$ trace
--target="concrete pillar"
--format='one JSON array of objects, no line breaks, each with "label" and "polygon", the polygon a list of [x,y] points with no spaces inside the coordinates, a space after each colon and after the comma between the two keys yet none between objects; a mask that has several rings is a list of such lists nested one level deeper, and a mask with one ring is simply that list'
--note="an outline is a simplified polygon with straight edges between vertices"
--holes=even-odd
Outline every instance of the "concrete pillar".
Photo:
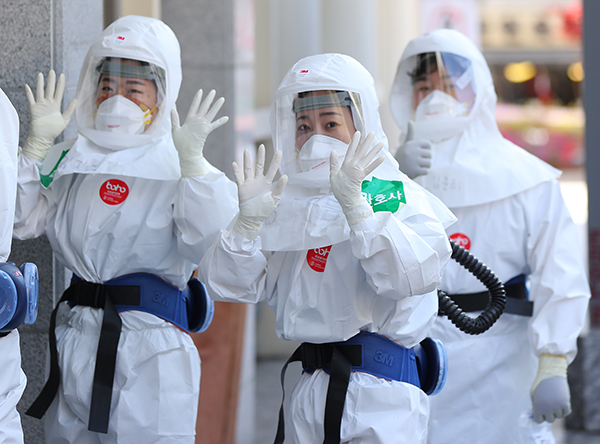
[{"label": "concrete pillar", "polygon": [[[74,98],[80,67],[91,40],[102,31],[102,0],[89,0],[85,2],[74,0],[25,0],[17,2],[3,2],[0,12],[0,27],[2,31],[3,43],[0,49],[0,85],[16,108],[20,119],[20,145],[24,142],[29,126],[29,110],[24,89],[25,82],[35,90],[37,72],[43,72],[45,77],[50,69],[66,73],[67,83],[63,106]],[[36,397],[45,381],[47,338],[50,313],[65,287],[65,272],[63,267],[55,261],[48,240],[44,237],[35,240],[13,243],[10,260],[18,264],[27,261],[36,263],[40,273],[40,300],[38,318],[35,324],[18,328],[21,335],[22,365],[28,379],[28,385],[19,406],[25,434],[25,443],[35,444],[44,442],[42,421],[22,415]],[[76,134],[72,123],[65,132],[64,137],[71,138]]]},{"label": "concrete pillar", "polygon": [[583,97],[586,119],[585,138],[586,142],[586,170],[588,190],[589,277],[592,294],[590,305],[590,328],[578,341],[579,353],[569,369],[569,380],[571,388],[573,413],[566,418],[566,429],[600,433],[600,350],[597,345],[600,338],[600,178],[597,173],[600,163],[600,151],[597,146],[597,142],[600,138],[600,58],[596,27],[600,17],[600,2],[593,0],[584,0],[584,12],[583,41],[585,68],[585,86]]},{"label": "concrete pillar", "polygon": [[[218,97],[223,96],[226,100],[219,115],[229,115],[229,123],[218,129],[208,138],[204,151],[206,158],[214,165],[232,177],[231,162],[236,160],[240,161],[243,148],[254,150],[254,0],[170,0],[162,2],[161,19],[173,29],[179,40],[182,52],[183,81],[177,104],[180,115],[185,116],[197,90],[201,88],[206,92],[215,89]],[[250,443],[254,433],[254,401],[255,337],[253,318],[253,307],[242,304],[217,304],[214,324],[206,332],[194,337],[202,360],[202,374],[196,442],[207,444]]]}]

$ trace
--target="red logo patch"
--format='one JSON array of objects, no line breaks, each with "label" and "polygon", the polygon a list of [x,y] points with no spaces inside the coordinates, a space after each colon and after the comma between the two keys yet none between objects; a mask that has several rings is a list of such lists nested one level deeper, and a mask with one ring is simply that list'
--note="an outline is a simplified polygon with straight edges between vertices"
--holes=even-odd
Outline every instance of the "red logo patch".
[{"label": "red logo patch", "polygon": [[324,272],[327,261],[332,245],[324,247],[308,250],[307,257],[307,262],[311,269],[317,272]]},{"label": "red logo patch", "polygon": [[452,240],[460,246],[466,249],[466,250],[470,250],[471,244],[471,242],[468,236],[462,233],[456,233],[449,236],[451,240]]},{"label": "red logo patch", "polygon": [[126,183],[120,180],[114,179],[110,179],[103,183],[99,190],[99,194],[103,202],[110,205],[116,205],[120,204],[127,198],[129,191],[128,187]]}]

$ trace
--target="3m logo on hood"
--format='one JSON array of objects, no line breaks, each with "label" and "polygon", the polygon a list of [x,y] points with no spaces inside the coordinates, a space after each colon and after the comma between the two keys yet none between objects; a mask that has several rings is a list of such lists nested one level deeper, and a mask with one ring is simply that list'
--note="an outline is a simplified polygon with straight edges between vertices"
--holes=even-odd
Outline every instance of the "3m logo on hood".
[{"label": "3m logo on hood", "polygon": [[305,77],[309,74],[309,70],[307,69],[302,69],[298,71],[298,76],[301,77]]},{"label": "3m logo on hood", "polygon": [[122,45],[125,43],[126,39],[126,37],[122,35],[116,35],[114,39],[114,43],[119,44],[117,45]]},{"label": "3m logo on hood", "polygon": [[399,210],[400,207],[406,203],[406,201],[403,186],[403,182],[399,181],[393,181],[381,180],[375,177],[370,181],[365,180],[362,184],[362,193],[366,200],[372,207],[374,212],[387,211],[394,213]]}]

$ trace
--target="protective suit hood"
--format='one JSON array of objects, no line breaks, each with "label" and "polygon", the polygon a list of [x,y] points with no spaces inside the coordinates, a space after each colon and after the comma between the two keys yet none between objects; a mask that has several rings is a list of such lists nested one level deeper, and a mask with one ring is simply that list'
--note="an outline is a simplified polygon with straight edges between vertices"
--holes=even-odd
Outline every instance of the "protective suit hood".
[{"label": "protective suit hood", "polygon": [[490,70],[481,52],[466,36],[455,30],[439,29],[422,35],[410,41],[400,60],[390,96],[390,107],[395,120],[404,135],[407,131],[409,121],[414,119],[413,102],[413,89],[408,72],[406,60],[418,54],[436,51],[455,54],[470,60],[473,71],[476,98],[468,118],[468,125],[462,133],[444,141],[432,144],[433,148],[432,166],[428,174],[418,177],[414,180],[433,193],[451,208],[475,205],[497,201],[533,187],[543,182],[559,177],[559,171],[504,138],[499,131],[495,118],[495,111],[497,100]]},{"label": "protective suit hood", "polygon": [[[171,29],[160,20],[138,16],[127,16],[117,20],[105,29],[91,46],[84,61],[78,82],[76,98],[78,102],[75,114],[78,136],[72,147],[58,166],[54,178],[69,173],[112,174],[162,180],[176,180],[181,178],[177,152],[172,142],[170,112],[175,106],[182,78],[180,48],[177,38]],[[106,57],[130,59],[149,63],[159,68],[164,75],[164,92],[154,122],[141,134],[118,134],[95,129],[96,93],[99,78],[98,61]],[[42,175],[56,166],[56,161],[66,147],[61,144],[52,150],[48,157],[42,170]]]},{"label": "protective suit hood", "polygon": [[275,98],[271,110],[271,129],[274,139],[275,148],[282,151],[281,174],[288,174],[289,182],[285,191],[286,195],[303,196],[328,193],[328,189],[317,193],[308,191],[308,183],[296,184],[296,176],[301,174],[297,152],[287,136],[294,133],[294,128],[290,128],[290,122],[293,126],[296,121],[286,119],[286,115],[291,113],[294,96],[301,92],[321,90],[348,91],[356,94],[358,111],[353,113],[355,127],[364,136],[370,132],[376,133],[373,144],[384,142],[382,153],[386,156],[386,160],[377,170],[378,177],[383,178],[381,174],[395,176],[394,167],[398,164],[389,152],[387,138],[383,131],[378,111],[379,105],[372,76],[358,61],[349,56],[341,54],[320,54],[302,59],[295,64],[284,77],[275,94]]},{"label": "protective suit hood", "polygon": [[[288,175],[289,181],[277,208],[265,222],[260,233],[263,249],[273,251],[301,250],[334,244],[349,239],[350,229],[341,208],[329,188],[315,188],[310,186],[310,180],[303,180],[303,174],[298,163],[298,152],[290,135],[295,133],[295,118],[289,118],[293,108],[293,100],[300,92],[324,90],[350,92],[356,100],[353,115],[355,126],[363,136],[370,132],[375,132],[374,144],[383,142],[382,153],[386,159],[367,179],[377,178],[386,181],[403,181],[406,190],[418,187],[420,193],[428,193],[415,185],[405,174],[399,171],[397,162],[389,152],[387,137],[383,131],[378,110],[379,105],[372,76],[361,64],[350,56],[332,53],[310,56],[300,60],[286,74],[275,94],[270,121],[275,149],[283,151],[280,172]],[[456,219],[436,197],[430,196],[432,202],[427,211],[437,214],[442,223],[450,224]]]}]

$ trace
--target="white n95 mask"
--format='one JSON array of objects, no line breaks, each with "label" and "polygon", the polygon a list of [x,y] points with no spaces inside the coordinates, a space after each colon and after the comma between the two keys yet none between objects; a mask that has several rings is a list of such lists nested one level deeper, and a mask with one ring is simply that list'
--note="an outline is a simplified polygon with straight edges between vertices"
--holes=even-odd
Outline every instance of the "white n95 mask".
[{"label": "white n95 mask", "polygon": [[299,167],[302,172],[306,172],[316,170],[322,170],[326,172],[327,178],[329,174],[329,159],[332,151],[336,151],[342,163],[349,145],[335,138],[319,134],[315,134],[302,146],[298,154]]},{"label": "white n95 mask", "polygon": [[117,133],[130,134],[139,134],[143,133],[147,124],[151,123],[151,115],[155,108],[150,109],[145,112],[136,104],[132,101],[120,95],[115,95],[102,102],[98,108],[95,117],[95,126],[97,130]]},{"label": "white n95 mask", "polygon": [[460,116],[466,116],[468,113],[468,105],[460,102],[450,95],[440,90],[436,89],[429,94],[420,102],[415,111],[415,121],[421,120],[434,119],[454,118]]},{"label": "white n95 mask", "polygon": [[469,113],[469,103],[461,103],[450,95],[439,90],[434,90],[423,99],[418,105],[415,111],[414,127],[415,133],[414,137],[418,140],[420,139],[429,140],[433,142],[439,142],[458,135],[464,131],[470,122]]}]

